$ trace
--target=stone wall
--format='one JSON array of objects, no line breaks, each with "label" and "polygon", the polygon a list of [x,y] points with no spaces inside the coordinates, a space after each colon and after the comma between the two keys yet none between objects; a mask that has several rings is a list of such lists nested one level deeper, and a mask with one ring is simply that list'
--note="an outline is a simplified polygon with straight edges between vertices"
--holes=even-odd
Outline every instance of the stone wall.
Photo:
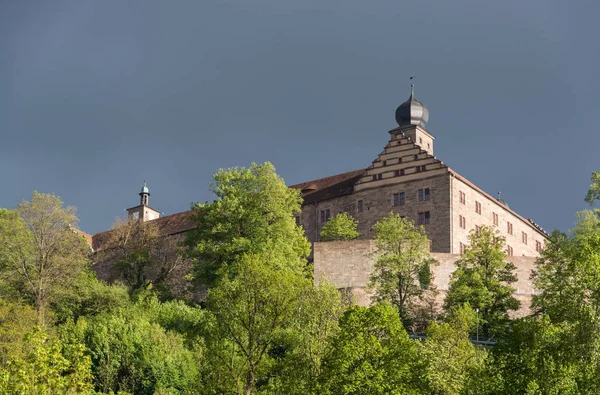
[{"label": "stone wall", "polygon": [[[506,240],[506,245],[513,248],[513,256],[538,256],[539,254],[536,249],[536,242],[544,243],[546,238],[529,223],[509,210],[494,198],[482,193],[466,183],[456,178],[452,178],[452,228],[453,240],[451,253],[460,253],[460,243],[467,246],[469,232],[477,226],[485,225],[496,228]],[[460,215],[466,219],[465,229],[460,227]],[[481,206],[481,215],[475,211],[477,201]],[[465,202],[461,204],[460,197],[461,192],[465,194]],[[498,225],[493,224],[494,214],[498,215]],[[508,223],[512,224],[512,234],[508,234]],[[525,244],[523,237],[524,232],[527,236]]]},{"label": "stone wall", "polygon": [[[359,221],[358,230],[361,235],[361,239],[368,239],[373,237],[372,226],[390,212],[398,213],[417,223],[418,212],[430,211],[430,224],[425,225],[425,230],[432,243],[432,251],[450,252],[450,192],[449,177],[447,173],[370,189],[362,190],[349,195],[339,197],[303,206],[300,221],[304,228],[306,237],[312,242],[319,241],[318,237],[325,223],[321,222],[320,211],[329,209],[331,217],[342,212],[347,212]],[[430,188],[430,201],[418,201],[418,189]],[[393,194],[405,192],[405,205],[393,206]],[[358,200],[363,200],[363,212],[358,212]]]},{"label": "stone wall", "polygon": [[[376,256],[376,252],[373,240],[356,240],[352,241],[317,243],[314,244],[314,260],[315,280],[319,281],[324,278],[333,284],[338,289],[345,290],[353,295],[358,305],[370,305],[370,294],[367,289],[370,275]],[[535,257],[515,256],[506,258],[516,266],[516,274],[519,280],[512,285],[516,290],[513,296],[521,301],[521,308],[513,316],[520,316],[527,315],[530,311],[529,307],[531,298],[535,291],[529,277],[534,266]],[[455,269],[454,262],[460,258],[459,254],[439,253],[432,253],[433,258],[439,262],[432,267],[434,283],[439,291],[438,306],[442,304],[449,285],[450,276]]]}]

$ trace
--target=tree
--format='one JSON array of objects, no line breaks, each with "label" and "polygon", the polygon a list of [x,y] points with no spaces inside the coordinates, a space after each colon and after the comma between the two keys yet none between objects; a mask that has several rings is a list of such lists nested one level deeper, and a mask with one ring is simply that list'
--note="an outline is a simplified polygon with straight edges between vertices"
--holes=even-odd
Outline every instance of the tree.
[{"label": "tree", "polygon": [[429,250],[429,241],[422,226],[417,228],[412,222],[394,213],[390,213],[374,225],[375,237],[375,242],[377,249],[377,259],[371,276],[370,287],[374,289],[376,301],[389,301],[397,307],[401,319],[405,326],[409,325],[412,319],[413,310],[416,300],[423,295],[424,289],[428,288],[431,282],[431,273],[430,266],[434,261],[431,257]]},{"label": "tree", "polygon": [[299,212],[302,199],[298,190],[288,188],[269,162],[259,165],[253,164],[248,168],[221,169],[214,176],[214,184],[210,187],[218,199],[210,203],[193,205],[193,215],[198,227],[187,235],[188,256],[193,259],[195,283],[202,286],[209,286],[224,275],[235,276],[242,258],[248,254],[270,254],[282,258],[274,260],[296,271],[302,271],[306,266],[306,258],[310,252],[310,245],[304,236],[302,228],[295,225],[294,214]]},{"label": "tree", "polygon": [[382,303],[369,308],[353,306],[348,309],[340,320],[340,331],[332,338],[332,351],[324,361],[322,380],[324,384],[322,393],[329,394],[418,394],[418,381],[414,376],[414,368],[417,358],[417,346],[409,338],[401,323],[395,307],[388,303]]},{"label": "tree", "polygon": [[298,307],[288,327],[276,337],[269,353],[275,362],[270,372],[269,382],[264,391],[268,393],[301,394],[321,394],[320,380],[323,370],[323,361],[333,350],[330,338],[336,334],[339,328],[338,323],[344,309],[339,291],[322,279],[316,286],[306,281],[302,282],[298,296]]},{"label": "tree", "polygon": [[479,320],[483,336],[495,336],[501,332],[509,318],[508,312],[519,308],[520,304],[511,294],[516,290],[509,285],[516,282],[517,278],[514,273],[515,268],[513,264],[506,261],[504,238],[500,236],[490,227],[482,226],[479,232],[473,230],[469,235],[470,244],[456,264],[456,269],[451,276],[449,289],[445,301],[445,310],[449,310],[467,303],[474,308],[479,310]]},{"label": "tree", "polygon": [[593,206],[596,200],[600,200],[600,171],[596,171],[592,173],[591,179],[592,183],[586,195],[585,200],[591,206]]},{"label": "tree", "polygon": [[208,343],[209,349],[215,358],[213,364],[216,376],[224,377],[217,385],[221,392],[223,388],[236,389],[237,393],[249,394],[255,391],[256,382],[265,377],[259,377],[259,373],[263,372],[269,359],[269,351],[275,338],[281,331],[290,326],[293,318],[298,311],[298,297],[302,282],[309,282],[308,279],[288,269],[281,269],[281,265],[270,261],[263,255],[245,255],[235,278],[223,277],[216,286],[209,290],[208,305],[214,317],[214,321]]},{"label": "tree", "polygon": [[95,262],[113,262],[113,267],[119,275],[133,291],[146,287],[151,284],[160,287],[169,279],[174,271],[182,265],[183,261],[175,238],[162,235],[156,222],[129,218],[125,220],[120,219],[116,221],[109,235],[106,248],[95,255]]},{"label": "tree", "polygon": [[419,349],[420,358],[424,363],[424,376],[428,390],[427,393],[436,394],[460,394],[466,389],[469,383],[469,377],[483,369],[486,355],[485,351],[476,349],[469,339],[469,332],[476,324],[476,313],[466,304],[452,311],[448,322],[440,323],[432,322],[426,332],[426,338]]},{"label": "tree", "polygon": [[59,289],[68,285],[87,265],[90,249],[86,242],[76,231],[77,218],[73,207],[65,207],[59,198],[51,194],[41,194],[34,191],[32,201],[22,201],[14,211],[0,211],[0,271],[5,279],[14,286],[32,297],[38,312],[38,320],[41,325],[45,324],[46,309],[54,293]]},{"label": "tree", "polygon": [[93,393],[91,382],[90,358],[85,352],[85,347],[79,343],[74,344],[62,342],[57,339],[50,338],[40,327],[35,327],[25,335],[21,344],[23,349],[16,355],[9,356],[9,362],[6,367],[0,367],[0,392],[8,394],[54,394],[58,393],[69,394]]},{"label": "tree", "polygon": [[335,216],[325,224],[320,235],[320,240],[324,242],[333,241],[342,241],[357,239],[360,235],[357,231],[358,221],[345,212]]}]

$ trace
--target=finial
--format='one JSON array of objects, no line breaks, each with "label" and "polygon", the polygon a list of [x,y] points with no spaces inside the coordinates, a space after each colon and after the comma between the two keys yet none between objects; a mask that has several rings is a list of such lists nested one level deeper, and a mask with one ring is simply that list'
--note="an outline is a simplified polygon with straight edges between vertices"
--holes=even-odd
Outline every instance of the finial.
[{"label": "finial", "polygon": [[502,192],[498,191],[498,198],[496,199],[501,200],[501,193]]},{"label": "finial", "polygon": [[[414,96],[414,84],[411,83],[411,97]],[[416,76],[411,76],[410,78],[411,82],[415,77],[416,79]]]}]

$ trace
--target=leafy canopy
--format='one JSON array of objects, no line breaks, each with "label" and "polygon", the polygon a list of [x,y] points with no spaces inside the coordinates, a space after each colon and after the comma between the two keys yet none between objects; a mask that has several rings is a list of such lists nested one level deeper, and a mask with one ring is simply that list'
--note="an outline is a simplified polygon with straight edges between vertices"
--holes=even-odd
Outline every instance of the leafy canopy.
[{"label": "leafy canopy", "polygon": [[416,300],[422,296],[425,290],[431,284],[431,273],[430,266],[434,261],[431,257],[429,250],[429,241],[422,226],[417,228],[412,222],[394,213],[390,213],[374,225],[375,237],[375,242],[377,249],[377,258],[369,285],[375,292],[375,300],[380,301],[388,301],[397,307],[402,321],[405,325],[409,324],[413,317]]},{"label": "leafy canopy", "polygon": [[330,219],[324,226],[320,235],[320,240],[324,242],[335,241],[343,241],[352,240],[357,238],[361,235],[357,232],[358,221],[349,214],[345,212],[337,215]]},{"label": "leafy canopy", "polygon": [[259,165],[253,164],[248,168],[239,168],[221,169],[214,176],[214,182],[211,189],[218,198],[211,203],[197,204],[193,206],[194,216],[198,228],[187,235],[188,254],[194,260],[194,278],[196,283],[202,285],[210,285],[223,275],[235,276],[243,256],[247,254],[270,254],[277,258],[277,264],[298,271],[304,270],[306,262],[305,257],[309,255],[310,246],[304,235],[301,227],[296,226],[294,214],[299,212],[302,199],[298,190],[288,188],[269,162]]}]

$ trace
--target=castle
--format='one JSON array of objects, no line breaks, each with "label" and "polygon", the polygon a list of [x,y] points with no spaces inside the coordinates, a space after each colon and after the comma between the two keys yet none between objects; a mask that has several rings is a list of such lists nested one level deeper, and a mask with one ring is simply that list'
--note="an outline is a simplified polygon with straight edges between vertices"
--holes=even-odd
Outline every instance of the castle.
[{"label": "castle", "polygon": [[[434,136],[425,127],[429,117],[429,110],[416,99],[412,84],[410,97],[397,108],[395,115],[398,126],[389,131],[389,140],[383,150],[368,168],[331,176],[290,186],[300,190],[303,200],[301,210],[295,222],[302,226],[309,241],[313,243],[315,276],[326,276],[339,288],[351,289],[354,294],[363,297],[362,305],[368,302],[364,291],[372,263],[367,253],[372,250],[372,226],[391,211],[423,226],[431,242],[431,250],[443,266],[433,269],[439,290],[447,290],[449,276],[454,268],[453,262],[458,259],[467,245],[469,232],[483,225],[495,228],[506,240],[506,252],[510,260],[514,260],[519,272],[519,287],[516,292],[525,302],[535,291],[529,280],[529,273],[548,236],[538,225],[516,213],[502,199],[493,197],[450,168],[434,156]],[[127,210],[129,218],[155,222],[162,236],[180,237],[195,227],[189,211],[162,217],[160,212],[149,206],[150,191],[145,184],[140,193],[140,204]],[[347,212],[358,220],[360,240],[346,244],[319,243],[320,232],[329,219],[341,212]],[[93,250],[98,251],[105,247],[108,231],[87,237]]]},{"label": "castle", "polygon": [[[471,230],[483,225],[493,226],[506,240],[507,256],[538,256],[548,235],[530,219],[526,219],[511,209],[505,201],[491,196],[439,160],[434,155],[434,137],[425,127],[429,119],[429,110],[415,98],[412,84],[410,97],[397,108],[395,115],[398,126],[389,131],[390,138],[384,149],[368,168],[331,176],[290,186],[301,191],[303,201],[301,213],[296,217],[297,224],[303,226],[306,236],[311,243],[318,242],[320,232],[327,221],[338,213],[347,212],[358,220],[358,229],[362,239],[372,238],[371,227],[389,212],[397,213],[424,227],[431,242],[431,252],[461,254],[468,242],[468,235]],[[146,221],[156,221],[164,235],[180,234],[194,228],[189,218],[189,211],[160,218],[160,212],[149,206],[149,190],[145,183],[140,194],[140,204],[127,210],[129,217]],[[93,249],[102,248],[103,232],[89,237]]]}]

